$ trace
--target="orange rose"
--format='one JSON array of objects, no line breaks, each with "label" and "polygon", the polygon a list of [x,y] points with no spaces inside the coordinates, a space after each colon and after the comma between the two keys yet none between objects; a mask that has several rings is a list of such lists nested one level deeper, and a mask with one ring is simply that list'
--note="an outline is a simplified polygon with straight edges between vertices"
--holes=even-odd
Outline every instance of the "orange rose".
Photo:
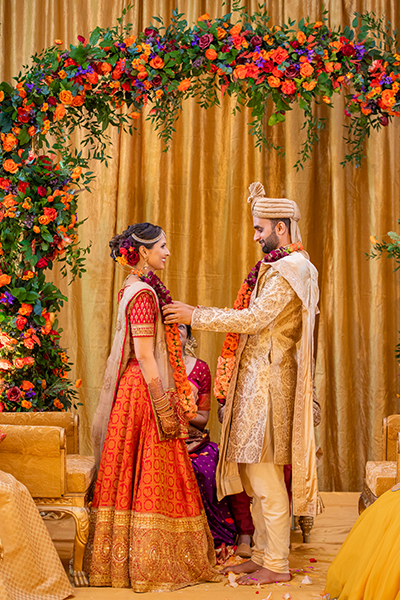
[{"label": "orange rose", "polygon": [[179,83],[178,87],[178,91],[185,91],[190,88],[191,84],[190,79],[184,79]]},{"label": "orange rose", "polygon": [[4,198],[3,202],[2,203],[5,208],[11,208],[17,204],[12,194],[7,194]]},{"label": "orange rose", "polygon": [[82,168],[78,166],[79,167],[75,167],[72,171],[71,178],[74,179],[78,179],[80,176],[82,172]]},{"label": "orange rose", "polygon": [[314,72],[314,68],[312,66],[309,62],[305,62],[301,65],[300,72],[300,73],[302,77],[309,77]]},{"label": "orange rose", "polygon": [[282,84],[281,89],[281,91],[285,94],[289,95],[294,93],[296,90],[296,84],[291,80],[286,79]]},{"label": "orange rose", "polygon": [[71,92],[68,90],[62,90],[59,94],[59,98],[62,104],[66,105],[70,105],[71,104],[73,100],[73,96]]},{"label": "orange rose", "polygon": [[83,95],[79,94],[73,98],[72,106],[77,107],[79,107],[83,105],[85,101],[85,99]]},{"label": "orange rose", "polygon": [[23,343],[26,348],[31,350],[32,349],[34,348],[35,342],[30,338],[26,338]]},{"label": "orange rose", "polygon": [[333,72],[334,68],[334,63],[332,62],[328,62],[325,64],[325,68],[326,72]]},{"label": "orange rose", "polygon": [[2,274],[1,276],[0,274],[0,287],[5,286],[3,285],[8,285],[11,281],[11,276],[10,276],[6,274]]},{"label": "orange rose", "polygon": [[274,60],[275,63],[280,64],[285,61],[288,57],[289,55],[285,48],[279,47],[274,51],[273,51],[271,55],[271,59]]},{"label": "orange rose", "polygon": [[162,69],[164,66],[164,61],[161,57],[157,56],[156,57],[150,60],[150,66],[155,69]]},{"label": "orange rose", "polygon": [[78,389],[82,386],[82,381],[81,379],[77,379],[75,383],[75,387]]},{"label": "orange rose", "polygon": [[29,316],[31,313],[33,309],[32,305],[28,304],[22,303],[20,308],[18,312],[21,315],[25,316]]},{"label": "orange rose", "polygon": [[322,99],[326,104],[330,104],[331,102],[330,98],[327,96],[325,94],[322,98]]},{"label": "orange rose", "polygon": [[319,28],[324,24],[320,21],[317,21],[314,25],[313,27],[314,29]]},{"label": "orange rose", "polygon": [[28,357],[24,357],[23,360],[25,366],[30,366],[34,364],[35,362],[34,358],[29,356]]},{"label": "orange rose", "polygon": [[36,131],[36,130],[34,126],[30,126],[28,130],[28,133],[30,137],[33,137],[35,135]]},{"label": "orange rose", "polygon": [[22,369],[25,365],[24,363],[24,359],[22,358],[17,358],[13,361],[14,363],[14,367],[18,369]]},{"label": "orange rose", "polygon": [[227,32],[223,29],[219,27],[217,29],[217,36],[219,40],[223,39],[226,35]]},{"label": "orange rose", "polygon": [[3,166],[4,170],[13,174],[15,174],[18,170],[19,166],[11,159],[7,159],[3,164]]},{"label": "orange rose", "polygon": [[40,233],[40,231],[41,231],[39,227],[35,225],[34,227],[33,225],[33,231],[36,233]]},{"label": "orange rose", "polygon": [[247,72],[247,66],[245,65],[238,65],[234,70],[233,75],[238,79],[242,79],[246,78]]},{"label": "orange rose", "polygon": [[214,50],[210,48],[206,51],[205,55],[207,59],[211,60],[215,60],[217,57],[217,52]]},{"label": "orange rose", "polygon": [[141,113],[137,111],[134,111],[130,113],[129,112],[128,116],[133,119],[139,119],[141,115]]},{"label": "orange rose", "polygon": [[126,37],[123,41],[126,47],[129,47],[133,45],[133,42],[134,44],[136,40],[136,36],[132,35],[127,38]]},{"label": "orange rose", "polygon": [[307,91],[311,91],[316,87],[317,83],[316,81],[313,81],[309,82],[303,82],[302,87]]},{"label": "orange rose", "polygon": [[105,62],[103,62],[100,67],[101,71],[104,75],[110,73],[112,69],[111,65]]},{"label": "orange rose", "polygon": [[242,28],[242,24],[241,23],[237,23],[235,26],[234,25],[230,31],[230,35],[232,36],[238,36]]},{"label": "orange rose", "polygon": [[273,76],[269,76],[267,79],[268,83],[271,86],[269,87],[278,88],[281,84],[281,80],[277,77]]},{"label": "orange rose", "polygon": [[57,45],[62,45],[63,43],[64,42],[60,39],[56,39],[55,41],[54,39],[54,44]]},{"label": "orange rose", "polygon": [[206,21],[210,19],[210,15],[207,13],[203,14],[202,16],[198,17],[197,21]]},{"label": "orange rose", "polygon": [[34,384],[29,381],[25,380],[23,380],[21,386],[20,386],[23,391],[27,391],[34,388]]},{"label": "orange rose", "polygon": [[50,218],[49,217],[45,215],[41,215],[38,220],[41,225],[46,225],[50,222]]},{"label": "orange rose", "polygon": [[25,408],[27,409],[31,408],[32,404],[30,401],[24,399],[24,400],[21,401],[20,405]]},{"label": "orange rose", "polygon": [[395,103],[395,92],[392,90],[387,89],[383,91],[381,98],[381,106],[384,108],[392,108],[392,107]]},{"label": "orange rose", "polygon": [[18,145],[18,141],[14,135],[11,133],[9,133],[4,136],[3,143],[3,147],[6,152],[11,152]]},{"label": "orange rose", "polygon": [[55,109],[54,114],[54,115],[55,120],[60,120],[65,116],[66,110],[64,105],[62,104],[58,104]]},{"label": "orange rose", "polygon": [[306,36],[303,31],[298,31],[297,35],[296,36],[297,41],[302,45],[306,40]]},{"label": "orange rose", "polygon": [[0,94],[0,101],[1,103],[4,99],[4,93],[1,89]]}]

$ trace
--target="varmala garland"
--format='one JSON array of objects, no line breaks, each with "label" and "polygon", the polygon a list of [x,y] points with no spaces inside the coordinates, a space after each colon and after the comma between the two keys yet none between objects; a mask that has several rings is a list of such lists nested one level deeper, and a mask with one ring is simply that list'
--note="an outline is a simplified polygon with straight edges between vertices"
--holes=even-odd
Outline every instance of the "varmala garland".
[{"label": "varmala garland", "polygon": [[[222,348],[221,354],[218,359],[216,376],[214,383],[214,394],[216,398],[221,404],[225,404],[230,382],[236,362],[236,351],[238,347],[240,334],[236,333],[227,333]],[[296,251],[302,251],[303,247],[301,243],[296,243],[273,250],[257,263],[249,273],[239,290],[238,294],[233,306],[234,310],[242,310],[248,308],[250,302],[250,298],[256,284],[260,267],[262,263],[272,263]]]},{"label": "varmala garland", "polygon": [[[197,411],[197,406],[194,397],[193,392],[187,377],[186,369],[182,355],[182,350],[178,325],[177,323],[170,325],[165,324],[166,341],[168,350],[169,359],[173,372],[173,377],[176,387],[186,419],[189,421],[196,417]],[[169,291],[157,275],[150,270],[146,275],[138,269],[133,268],[130,272],[135,275],[142,281],[151,286],[154,290],[158,298],[160,309],[173,302]],[[116,256],[116,261],[123,266],[129,265],[132,267],[139,261],[139,254],[128,239],[119,249],[121,256]]]}]

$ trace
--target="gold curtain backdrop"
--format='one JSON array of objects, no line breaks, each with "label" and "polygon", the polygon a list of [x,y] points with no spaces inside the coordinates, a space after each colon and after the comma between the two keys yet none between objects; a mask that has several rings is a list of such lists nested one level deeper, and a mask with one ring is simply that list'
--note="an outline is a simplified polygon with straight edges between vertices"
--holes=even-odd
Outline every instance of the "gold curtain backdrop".
[{"label": "gold curtain backdrop", "polygon": [[[92,194],[82,193],[78,217],[87,219],[81,229],[82,244],[92,243],[85,276],[70,285],[55,272],[48,274],[69,298],[59,318],[64,330],[62,340],[74,365],[72,376],[84,380],[80,389],[82,450],[91,453],[90,425],[101,390],[104,369],[113,338],[118,292],[127,274],[109,258],[108,240],[132,223],[146,220],[161,225],[167,233],[171,256],[162,277],[174,297],[192,304],[231,306],[244,277],[261,256],[260,247],[255,245],[246,188],[252,181],[262,181],[269,196],[285,196],[298,202],[302,215],[300,226],[304,245],[320,274],[321,311],[317,333],[316,378],[317,393],[322,407],[322,422],[316,433],[324,454],[319,470],[321,490],[361,490],[366,460],[381,459],[381,425],[383,416],[400,411],[398,369],[394,354],[398,336],[400,283],[392,261],[366,261],[365,253],[371,251],[370,234],[378,237],[395,228],[399,215],[399,123],[394,123],[368,141],[361,169],[339,166],[345,155],[343,97],[334,96],[334,108],[318,105],[318,114],[328,120],[311,160],[297,173],[293,168],[302,139],[303,112],[295,108],[284,124],[268,129],[268,137],[286,148],[286,157],[255,149],[253,138],[248,134],[249,110],[232,116],[233,100],[225,97],[219,107],[204,111],[192,99],[185,103],[170,149],[166,154],[150,123],[142,118],[133,137],[112,130],[109,167],[95,162],[91,167],[97,175]],[[0,78],[10,82],[32,55],[59,38],[66,44],[76,44],[78,34],[86,36],[97,26],[113,26],[127,4],[125,0],[0,0],[1,47]],[[229,12],[231,3],[214,0],[137,0],[126,17],[137,33],[150,24],[152,15],[161,15],[167,24],[175,6],[191,24],[206,11],[213,17]],[[385,14],[395,27],[400,25],[399,4],[388,0],[325,0],[331,26],[351,24],[354,11],[374,10],[377,15]],[[273,24],[308,16],[313,20],[321,19],[321,0],[269,0],[266,4]],[[213,375],[223,339],[222,334],[196,334],[199,344],[198,355],[210,365]],[[218,440],[219,429],[214,399],[210,422],[213,440]],[[252,12],[258,9],[258,0],[243,1]]]}]

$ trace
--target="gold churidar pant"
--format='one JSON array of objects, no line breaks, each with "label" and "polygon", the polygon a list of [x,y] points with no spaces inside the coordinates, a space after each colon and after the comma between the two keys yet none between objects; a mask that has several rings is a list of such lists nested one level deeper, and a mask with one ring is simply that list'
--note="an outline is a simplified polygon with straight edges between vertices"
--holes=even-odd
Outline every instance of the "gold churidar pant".
[{"label": "gold churidar pant", "polygon": [[[249,110],[231,116],[235,100],[225,97],[219,106],[205,112],[192,99],[185,103],[170,149],[166,154],[151,125],[143,117],[134,136],[110,131],[112,141],[110,165],[92,164],[97,177],[91,194],[81,195],[79,218],[88,218],[81,229],[82,244],[93,243],[84,277],[70,285],[55,272],[49,274],[70,300],[61,313],[64,344],[75,366],[73,375],[84,380],[80,390],[82,446],[90,454],[90,424],[99,397],[105,365],[113,337],[118,291],[126,274],[109,257],[108,240],[134,222],[147,220],[161,225],[167,233],[171,256],[162,277],[175,298],[194,304],[231,306],[244,277],[260,257],[260,248],[254,244],[247,189],[252,181],[262,181],[269,196],[293,198],[299,205],[302,213],[300,224],[304,244],[320,273],[321,313],[317,330],[316,386],[323,413],[317,436],[324,453],[319,475],[322,490],[356,490],[362,487],[364,464],[369,459],[380,459],[382,417],[400,409],[396,395],[399,390],[398,369],[394,355],[399,327],[399,278],[391,261],[366,261],[365,253],[371,250],[369,235],[381,236],[396,227],[399,210],[400,123],[394,123],[367,141],[362,169],[339,165],[345,154],[343,97],[335,95],[333,108],[318,105],[316,113],[327,121],[311,160],[298,172],[292,168],[304,137],[302,130],[303,114],[297,107],[287,116],[286,123],[267,130],[270,139],[286,148],[286,157],[255,149],[253,138],[248,134]],[[11,81],[34,54],[60,37],[67,45],[77,43],[77,34],[86,36],[97,26],[113,26],[127,3],[122,0],[0,0],[0,78]],[[194,0],[138,0],[126,17],[137,33],[150,24],[152,15],[160,15],[168,23],[174,7],[185,13],[189,23],[208,10],[212,18],[230,11],[229,2]],[[354,11],[374,10],[378,16],[384,13],[395,27],[400,25],[400,4],[387,0],[325,0],[331,26],[351,24]],[[266,1],[272,24],[308,16],[313,20],[321,19],[321,1],[270,0]],[[198,333],[199,354],[214,370],[224,336],[211,333]],[[214,405],[210,418],[213,439],[218,440],[219,428]],[[244,0],[250,11],[257,10],[258,0]]]}]

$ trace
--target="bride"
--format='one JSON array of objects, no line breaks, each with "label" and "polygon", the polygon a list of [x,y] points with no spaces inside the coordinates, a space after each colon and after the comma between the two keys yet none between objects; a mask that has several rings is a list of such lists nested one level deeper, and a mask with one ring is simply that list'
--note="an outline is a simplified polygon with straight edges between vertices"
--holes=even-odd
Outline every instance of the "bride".
[{"label": "bride", "polygon": [[162,270],[169,255],[165,235],[161,228],[147,223],[140,223],[131,226],[110,241],[111,257],[119,263],[132,268],[121,291],[115,338],[107,366],[99,404],[93,421],[92,434],[99,470],[91,513],[91,523],[85,568],[92,586],[131,587],[135,592],[170,591],[203,581],[220,581],[222,577],[212,568],[215,563],[214,545],[207,523],[196,480],[186,448],[187,421],[195,415],[196,407],[181,356],[179,331],[162,324],[160,306],[171,301],[169,293],[152,271]]}]

